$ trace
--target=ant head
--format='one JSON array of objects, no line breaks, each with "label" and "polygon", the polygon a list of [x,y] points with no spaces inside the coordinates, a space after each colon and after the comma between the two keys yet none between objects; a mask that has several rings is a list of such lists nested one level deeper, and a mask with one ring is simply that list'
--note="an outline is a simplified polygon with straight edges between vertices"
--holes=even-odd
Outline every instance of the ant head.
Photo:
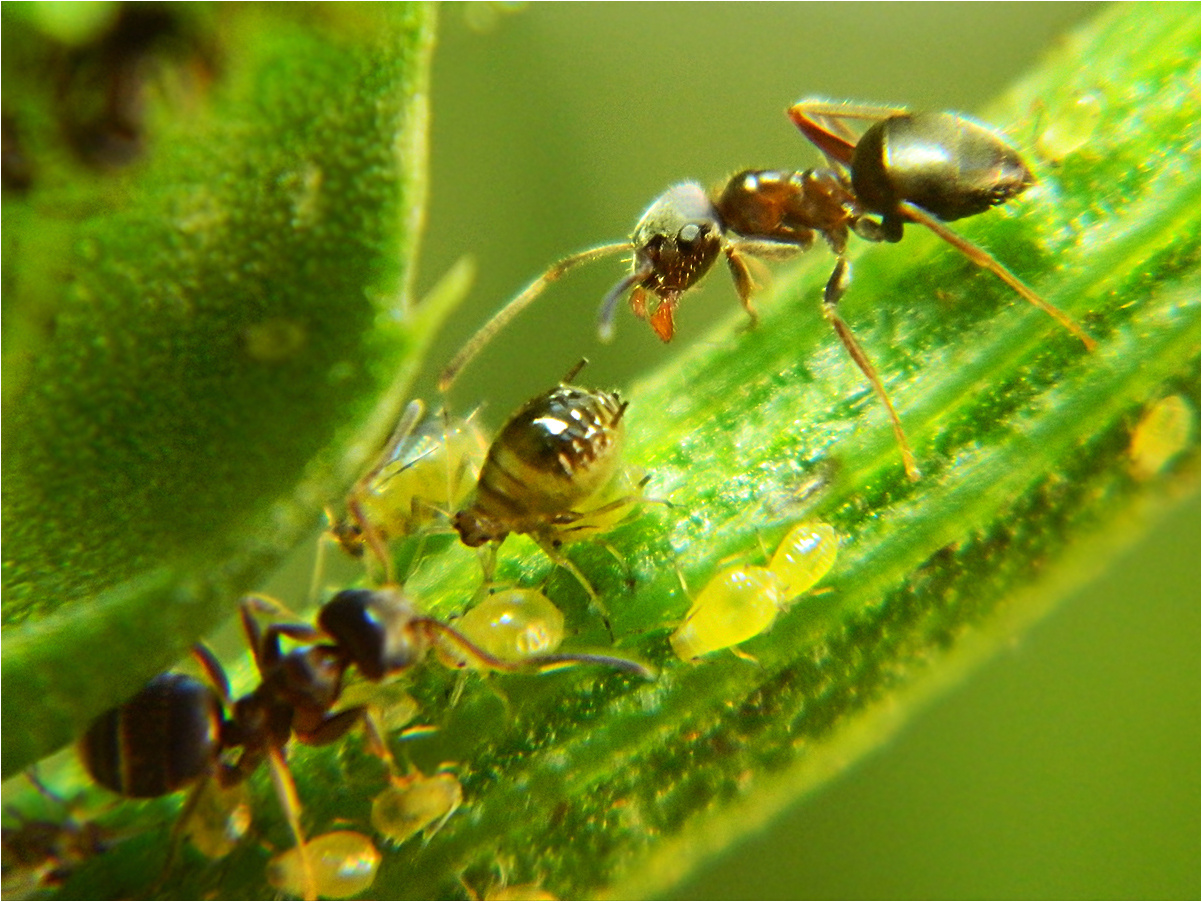
[{"label": "ant head", "polygon": [[[634,251],[634,272],[615,287],[615,293],[634,286],[631,302],[636,315],[649,320],[661,338],[668,340],[672,333],[671,313],[680,294],[689,289],[709,270],[722,248],[724,229],[718,213],[704,189],[697,183],[687,182],[672,187],[653,203],[638,222],[631,240]],[[652,292],[659,301],[648,311],[642,289]]]},{"label": "ant head", "polygon": [[368,680],[379,681],[387,675],[404,669],[418,662],[426,650],[424,635],[408,628],[418,613],[406,596],[397,587],[386,587],[376,590],[343,590],[321,608],[317,620],[319,628],[334,640],[338,648]]},{"label": "ant head", "polygon": [[508,530],[492,518],[478,512],[471,506],[458,512],[453,518],[452,525],[464,544],[469,547],[479,547],[489,542],[503,540],[508,534]]},{"label": "ant head", "polygon": [[631,242],[635,250],[635,271],[646,271],[648,275],[641,284],[661,297],[669,293],[679,293],[688,289],[710,268],[722,247],[723,228],[718,213],[703,188],[697,183],[687,182],[672,187],[653,203],[637,224]]}]

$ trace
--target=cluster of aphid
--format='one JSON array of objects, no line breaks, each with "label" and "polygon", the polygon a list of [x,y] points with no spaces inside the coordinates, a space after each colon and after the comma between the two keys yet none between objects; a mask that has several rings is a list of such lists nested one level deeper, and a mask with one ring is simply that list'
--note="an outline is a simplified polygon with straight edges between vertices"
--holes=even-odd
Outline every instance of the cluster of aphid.
[{"label": "cluster of aphid", "polygon": [[[394,583],[390,542],[446,522],[469,547],[485,546],[485,582],[492,582],[495,548],[511,533],[524,533],[577,578],[602,616],[606,613],[587,578],[560,551],[565,543],[607,532],[645,498],[621,459],[627,405],[614,393],[573,386],[579,365],[558,386],[524,404],[487,447],[472,419],[426,418],[419,402],[410,405],[376,465],[355,486],[330,534],[353,556],[368,554],[383,568],[383,588],[340,592],[320,609],[315,624],[259,621],[278,608],[259,598],[243,600],[241,618],[260,678],[254,690],[235,701],[220,663],[201,645],[194,650],[208,683],[177,673],[162,674],[126,704],[96,719],[79,744],[84,764],[98,783],[125,796],[154,797],[193,787],[175,835],[220,854],[235,802],[226,797],[266,760],[296,846],[273,860],[270,879],[285,892],[308,897],[354,895],[370,886],[380,856],[368,836],[344,830],[305,840],[300,804],[284,757],[289,740],[318,746],[338,740],[356,725],[364,726],[371,747],[394,767],[390,786],[373,801],[372,826],[395,843],[436,827],[458,807],[463,793],[453,773],[401,774],[370,704],[343,706],[343,682],[352,670],[372,685],[413,667],[432,649],[450,666],[514,672],[588,663],[651,678],[643,664],[615,656],[556,653],[564,632],[563,616],[542,593],[528,588],[495,592],[453,624],[421,614]],[[988,254],[948,230],[942,223],[983,212],[1021,193],[1034,179],[1016,152],[988,129],[959,116],[803,101],[789,110],[793,120],[831,165],[799,172],[742,171],[711,195],[691,181],[669,189],[641,218],[630,241],[588,249],[556,263],[498,312],[445,368],[442,390],[503,326],[570,268],[617,252],[634,251],[633,267],[601,303],[600,332],[609,338],[618,301],[629,292],[630,307],[665,341],[672,339],[678,300],[724,255],[745,310],[755,320],[747,258],[782,259],[807,250],[820,235],[838,258],[822,298],[824,315],[887,409],[909,478],[919,478],[915,459],[883,383],[836,307],[849,283],[846,246],[851,232],[869,241],[900,241],[907,222],[926,226],[1093,346],[1079,325],[1035,294]],[[840,544],[833,528],[809,521],[789,531],[766,567],[738,566],[719,571],[700,592],[669,644],[687,662],[746,641],[770,627],[778,613],[828,573]],[[873,122],[857,140],[848,128],[847,119]]]}]

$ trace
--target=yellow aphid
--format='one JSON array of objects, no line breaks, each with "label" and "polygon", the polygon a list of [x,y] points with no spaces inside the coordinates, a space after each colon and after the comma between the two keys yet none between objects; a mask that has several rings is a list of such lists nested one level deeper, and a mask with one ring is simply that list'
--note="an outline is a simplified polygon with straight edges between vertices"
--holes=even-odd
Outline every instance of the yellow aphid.
[{"label": "yellow aphid", "polygon": [[1158,474],[1170,461],[1187,447],[1198,417],[1187,400],[1182,395],[1172,395],[1158,401],[1147,410],[1133,431],[1128,452],[1130,471],[1136,479],[1147,480]]},{"label": "yellow aphid", "polygon": [[455,626],[465,637],[483,651],[504,661],[518,663],[537,655],[549,654],[557,650],[564,637],[564,618],[562,613],[541,591],[526,589],[507,589],[490,595],[456,622]]},{"label": "yellow aphid", "polygon": [[838,550],[838,538],[833,527],[823,522],[811,521],[798,524],[784,538],[772,558],[768,568],[782,584],[782,602],[786,603],[807,591],[828,573],[836,558]]},{"label": "yellow aphid", "polygon": [[795,527],[786,535],[766,568],[753,566],[733,567],[723,570],[710,580],[697,597],[681,625],[670,639],[674,652],[683,660],[693,660],[711,652],[740,644],[770,628],[780,610],[819,581],[831,568],[838,552],[838,536],[827,523],[805,522]]},{"label": "yellow aphid", "polygon": [[769,570],[758,567],[732,567],[720,572],[704,588],[670,641],[674,651],[683,660],[692,660],[714,651],[736,645],[753,637],[771,626],[782,603],[781,584]]},{"label": "yellow aphid", "polygon": [[[374,881],[382,857],[369,837],[353,831],[336,831],[309,839],[305,844],[317,895],[322,898],[341,899],[353,897],[369,889]],[[300,896],[304,894],[305,881],[299,848],[293,848],[274,857],[268,865],[268,877],[270,884],[288,896]]]},{"label": "yellow aphid", "polygon": [[209,859],[218,859],[228,855],[247,832],[251,822],[249,791],[245,782],[235,784],[229,787],[222,787],[217,780],[210,779],[198,790],[199,794],[185,829],[185,835],[189,842]]},{"label": "yellow aphid", "polygon": [[346,516],[331,527],[331,532],[347,552],[358,558],[368,547],[383,560],[388,542],[419,532],[457,508],[473,488],[485,455],[487,443],[472,420],[451,419],[440,415],[426,416],[424,405],[418,400],[408,406],[378,462],[356,485],[348,496]]},{"label": "yellow aphid", "polygon": [[393,783],[373,800],[371,821],[375,830],[393,843],[399,845],[423,830],[427,838],[437,832],[462,802],[462,787],[455,775],[445,772],[440,772],[428,777],[419,773],[407,777],[393,778]]},{"label": "yellow aphid", "polygon": [[485,897],[486,902],[554,902],[560,898],[542,889],[538,884],[519,884],[490,890]]}]

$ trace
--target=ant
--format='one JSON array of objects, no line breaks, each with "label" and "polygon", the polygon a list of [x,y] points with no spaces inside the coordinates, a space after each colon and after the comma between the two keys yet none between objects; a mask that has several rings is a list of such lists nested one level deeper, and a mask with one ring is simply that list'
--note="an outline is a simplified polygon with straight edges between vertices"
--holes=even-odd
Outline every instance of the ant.
[{"label": "ant", "polygon": [[[338,740],[362,722],[373,750],[391,764],[391,756],[365,704],[336,712],[347,671],[353,666],[368,680],[376,683],[419,664],[431,648],[450,646],[449,658],[504,672],[551,669],[574,664],[597,664],[652,679],[649,669],[629,659],[589,654],[555,654],[530,657],[518,665],[485,653],[448,624],[421,614],[396,586],[374,590],[342,590],[319,610],[316,627],[301,623],[259,624],[258,615],[279,612],[278,604],[258,595],[244,598],[240,606],[241,622],[259,674],[260,684],[248,694],[233,701],[226,672],[211,651],[199,644],[192,650],[209,684],[182,673],[166,672],[155,677],[129,701],[95,719],[78,744],[84,766],[98,784],[127,797],[154,798],[193,786],[174,833],[167,865],[173,860],[177,841],[211,778],[224,788],[244,782],[265,759],[295,842],[306,898],[315,898],[317,879],[300,822],[301,804],[283,752],[290,738],[309,745],[324,745]],[[307,644],[283,652],[280,637]]]},{"label": "ant", "polygon": [[[741,302],[754,324],[758,319],[750,298],[755,287],[746,258],[785,259],[810,249],[820,234],[838,258],[823,294],[823,314],[887,410],[909,479],[917,480],[920,474],[896,411],[869,358],[836,308],[851,280],[846,251],[849,232],[871,242],[900,242],[906,223],[923,225],[1061,323],[1091,350],[1096,344],[1072,318],[1040,297],[989,254],[946,228],[942,223],[979,214],[1018,195],[1035,181],[1016,150],[987,128],[955,113],[912,113],[896,107],[856,106],[808,100],[793,105],[788,113],[803,135],[822,152],[831,166],[801,171],[747,170],[733,175],[721,189],[710,194],[694,181],[673,186],[647,208],[629,241],[592,248],[560,260],[524,289],[477,332],[443,370],[439,385],[444,392],[492,337],[554,282],[576,266],[621,252],[633,251],[633,269],[612,288],[599,307],[600,340],[610,340],[618,301],[629,292],[630,307],[666,343],[674,336],[674,315],[681,296],[707,273],[721,253],[725,258]],[[857,140],[843,122],[847,119],[873,122]]]}]

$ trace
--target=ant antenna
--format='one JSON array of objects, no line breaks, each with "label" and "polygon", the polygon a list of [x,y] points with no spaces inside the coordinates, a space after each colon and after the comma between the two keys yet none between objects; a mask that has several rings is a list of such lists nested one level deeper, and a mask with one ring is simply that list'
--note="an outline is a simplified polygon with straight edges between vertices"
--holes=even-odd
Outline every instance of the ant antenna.
[{"label": "ant antenna", "polygon": [[502,329],[540,295],[548,286],[579,265],[632,249],[629,241],[595,247],[570,256],[554,264],[503,307],[483,326],[477,331],[444,368],[439,378],[438,389],[445,394],[451,388],[461,372],[493,338]]}]

